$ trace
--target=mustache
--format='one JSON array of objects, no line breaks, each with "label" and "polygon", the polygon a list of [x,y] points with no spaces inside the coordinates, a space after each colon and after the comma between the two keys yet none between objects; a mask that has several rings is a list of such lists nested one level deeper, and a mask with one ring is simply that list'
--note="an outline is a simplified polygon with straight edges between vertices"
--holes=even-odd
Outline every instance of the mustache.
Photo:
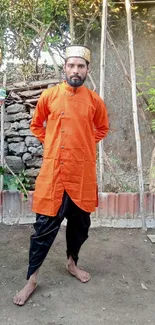
[{"label": "mustache", "polygon": [[70,80],[71,79],[75,77],[81,80],[81,77],[78,75],[74,75],[70,76]]}]

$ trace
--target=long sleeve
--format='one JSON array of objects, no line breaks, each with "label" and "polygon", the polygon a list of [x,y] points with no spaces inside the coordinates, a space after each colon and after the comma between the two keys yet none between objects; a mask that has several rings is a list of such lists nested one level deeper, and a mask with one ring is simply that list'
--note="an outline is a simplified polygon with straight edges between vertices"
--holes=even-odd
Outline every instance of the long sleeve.
[{"label": "long sleeve", "polygon": [[100,97],[98,95],[97,103],[97,107],[94,118],[95,133],[95,137],[96,143],[98,142],[105,137],[106,137],[107,134],[109,129],[109,125],[107,111],[106,106]]},{"label": "long sleeve", "polygon": [[44,143],[45,135],[45,130],[44,123],[47,119],[48,113],[49,115],[48,104],[48,90],[45,90],[40,97],[36,106],[35,110],[31,123],[30,128],[32,133],[43,143]]}]

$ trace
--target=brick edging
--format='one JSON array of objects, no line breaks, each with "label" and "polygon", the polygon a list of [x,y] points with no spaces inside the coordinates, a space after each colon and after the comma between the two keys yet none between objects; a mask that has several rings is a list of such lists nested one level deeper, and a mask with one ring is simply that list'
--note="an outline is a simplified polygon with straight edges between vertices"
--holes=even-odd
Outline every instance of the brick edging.
[{"label": "brick edging", "polygon": [[[141,227],[141,219],[139,205],[139,193],[99,193],[99,206],[96,212],[92,213],[92,226],[96,227],[100,226],[115,227]],[[1,191],[0,194],[0,222],[7,224],[13,224],[17,223],[24,224],[34,223],[35,216],[31,209],[32,205],[33,193],[31,190],[28,194],[28,200],[26,201],[24,200],[24,196],[21,192],[17,191]],[[144,211],[146,215],[147,225],[148,227],[153,228],[155,227],[155,194],[150,192],[145,192],[144,197]]]}]

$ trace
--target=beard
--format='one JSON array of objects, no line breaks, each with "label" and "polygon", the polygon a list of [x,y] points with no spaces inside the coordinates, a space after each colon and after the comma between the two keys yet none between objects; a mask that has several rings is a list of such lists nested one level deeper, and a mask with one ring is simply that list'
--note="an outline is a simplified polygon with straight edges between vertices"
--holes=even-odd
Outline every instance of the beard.
[{"label": "beard", "polygon": [[[84,82],[86,79],[86,77],[82,79],[81,77],[74,75],[76,76],[71,76],[69,79],[66,75],[66,80],[69,85],[73,87],[78,87],[82,86]],[[78,79],[72,79],[76,77]]]}]

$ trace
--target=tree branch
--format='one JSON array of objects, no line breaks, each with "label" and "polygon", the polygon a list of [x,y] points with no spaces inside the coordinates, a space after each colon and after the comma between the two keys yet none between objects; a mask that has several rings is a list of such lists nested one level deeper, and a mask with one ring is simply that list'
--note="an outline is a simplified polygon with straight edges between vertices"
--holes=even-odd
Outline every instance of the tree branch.
[{"label": "tree branch", "polygon": [[47,42],[46,43],[46,44],[48,48],[49,53],[52,59],[55,71],[56,75],[56,77],[60,78],[58,77],[60,77],[60,73],[59,70],[58,65],[54,57],[53,51],[52,50]]},{"label": "tree branch", "polygon": [[90,73],[88,73],[88,76],[93,86],[93,91],[97,90],[96,89],[96,85],[93,78],[92,77]]},{"label": "tree branch", "polygon": [[[120,63],[125,76],[128,82],[131,84],[131,80],[129,75],[127,71],[125,66],[124,66],[123,62],[115,45],[111,37],[109,32],[107,32],[107,38],[111,46],[113,47],[118,59]],[[152,136],[152,131],[150,126],[148,122],[144,111],[142,107],[143,106],[138,105],[138,110],[139,108],[142,117],[145,121],[147,124],[147,126],[153,140],[154,143],[155,141],[153,134]],[[147,99],[143,93],[142,95],[141,95],[143,99],[147,106],[148,106],[148,102]],[[141,93],[142,92],[140,88],[136,85],[136,88],[139,93]]]},{"label": "tree branch", "polygon": [[103,154],[105,164],[106,164],[112,174],[116,181],[119,187],[119,190],[122,190],[123,189],[123,185],[122,183],[117,176],[117,175],[114,170],[113,166],[111,164],[110,159],[105,152],[105,150]]},{"label": "tree branch", "polygon": [[[114,49],[115,52],[120,63],[125,76],[128,82],[131,84],[131,80],[126,68],[122,60],[116,47],[111,36],[109,32],[107,32],[107,38],[110,44]],[[142,96],[142,97],[147,105],[147,106],[149,105],[147,99],[143,93]],[[137,85],[136,87],[138,91],[139,92],[141,93],[142,91]]]},{"label": "tree branch", "polygon": [[[38,61],[40,54],[41,51],[45,42],[46,42],[46,44],[48,48],[49,53],[52,58],[54,67],[56,72],[56,76],[59,76],[60,75],[57,63],[55,59],[52,51],[49,45],[46,41],[46,37],[53,23],[55,24],[58,29],[62,32],[58,25],[57,24],[57,23],[52,21],[47,28],[44,34],[39,50],[36,61],[36,71],[38,74]],[[40,34],[40,29],[39,29],[35,26],[33,24],[25,22],[27,26],[35,31],[36,31],[37,34]],[[60,54],[58,50],[57,50],[59,54]]]},{"label": "tree branch", "polygon": [[56,50],[61,58],[64,60],[65,60],[65,56],[62,55],[59,48],[57,46]]},{"label": "tree branch", "polygon": [[[85,46],[87,44],[88,36],[88,34],[92,28],[92,26],[91,26],[95,20],[98,14],[98,12],[95,12],[91,19],[90,20],[87,24],[86,31],[85,30],[84,44]],[[86,20],[85,23],[86,25]]]},{"label": "tree branch", "polygon": [[54,22],[50,22],[50,23],[47,28],[43,36],[43,38],[39,48],[38,54],[36,60],[36,73],[38,73],[38,62],[40,55],[40,53],[42,49],[45,42],[45,40],[49,31],[49,30],[51,27],[53,23]]},{"label": "tree branch", "polygon": [[25,22],[25,25],[30,28],[34,30],[34,32],[35,30],[38,35],[40,33],[40,29],[39,29],[34,25],[31,23]]}]

